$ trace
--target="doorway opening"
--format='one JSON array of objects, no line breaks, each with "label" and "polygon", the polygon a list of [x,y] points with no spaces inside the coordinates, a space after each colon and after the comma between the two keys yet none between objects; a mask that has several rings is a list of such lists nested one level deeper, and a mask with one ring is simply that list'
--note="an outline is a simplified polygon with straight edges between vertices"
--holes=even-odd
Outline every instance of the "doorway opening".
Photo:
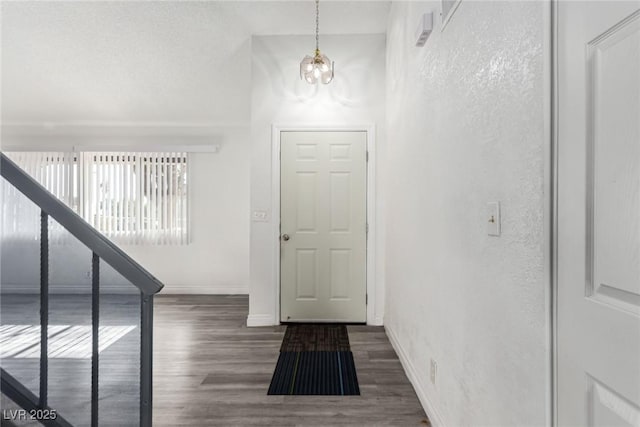
[{"label": "doorway opening", "polygon": [[375,269],[375,126],[346,126],[314,127],[273,125],[273,215],[280,220],[274,222],[274,282],[277,287],[275,306],[280,322],[329,322],[382,324],[382,317],[376,315],[376,290]]}]

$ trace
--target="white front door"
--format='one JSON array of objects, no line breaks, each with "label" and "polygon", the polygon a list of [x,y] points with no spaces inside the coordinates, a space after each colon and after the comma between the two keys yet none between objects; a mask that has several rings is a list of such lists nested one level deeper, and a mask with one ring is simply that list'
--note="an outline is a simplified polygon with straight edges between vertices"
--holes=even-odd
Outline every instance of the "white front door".
[{"label": "white front door", "polygon": [[281,320],[285,322],[366,322],[366,132],[327,132],[281,132]]},{"label": "white front door", "polygon": [[613,1],[589,2],[559,1],[558,6],[558,162],[557,403],[558,425],[563,426],[640,426],[640,1],[617,2]]}]

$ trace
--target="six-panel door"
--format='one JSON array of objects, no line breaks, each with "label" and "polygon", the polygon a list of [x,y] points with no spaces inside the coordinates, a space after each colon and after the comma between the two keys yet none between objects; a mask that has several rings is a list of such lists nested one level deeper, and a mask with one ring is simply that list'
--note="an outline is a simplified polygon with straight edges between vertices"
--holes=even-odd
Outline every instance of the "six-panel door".
[{"label": "six-panel door", "polygon": [[366,322],[366,132],[281,132],[281,259],[281,320],[285,322]]}]

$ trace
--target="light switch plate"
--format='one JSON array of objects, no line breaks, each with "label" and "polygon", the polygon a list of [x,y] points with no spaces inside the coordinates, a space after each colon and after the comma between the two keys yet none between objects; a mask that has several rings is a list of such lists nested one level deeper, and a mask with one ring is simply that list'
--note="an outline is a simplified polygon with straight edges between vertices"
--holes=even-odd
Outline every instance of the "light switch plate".
[{"label": "light switch plate", "polygon": [[489,236],[500,236],[501,232],[500,204],[499,202],[491,202],[487,204],[487,212],[486,216],[487,226],[487,232]]},{"label": "light switch plate", "polygon": [[268,217],[268,212],[264,210],[254,210],[252,213],[252,221],[257,222],[268,222],[269,218]]}]

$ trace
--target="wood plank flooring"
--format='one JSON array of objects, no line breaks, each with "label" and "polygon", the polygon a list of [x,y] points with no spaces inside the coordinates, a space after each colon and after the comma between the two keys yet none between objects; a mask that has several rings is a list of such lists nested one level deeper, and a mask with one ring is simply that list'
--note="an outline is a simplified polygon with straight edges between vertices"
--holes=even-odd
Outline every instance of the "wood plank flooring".
[{"label": "wood plank flooring", "polygon": [[[286,326],[247,328],[248,296],[181,296],[159,295],[155,300],[154,345],[154,426],[312,426],[352,425],[363,426],[386,425],[399,426],[428,425],[427,418],[386,336],[382,327],[348,326],[349,338],[356,365],[361,396],[268,396],[267,392],[275,366]],[[139,334],[131,332],[101,353],[100,379],[100,426],[137,426]],[[53,359],[50,368],[50,399],[68,419],[78,426],[88,425],[89,416],[90,360]],[[128,296],[105,296],[101,301],[101,325],[139,325],[139,299]],[[81,296],[57,296],[51,300],[51,324],[81,325],[90,323],[89,298]],[[2,324],[38,324],[38,296],[2,296]],[[3,359],[1,365],[37,394],[38,386],[38,359]],[[12,406],[3,397],[2,402],[5,408]],[[34,423],[16,423],[22,426]]]},{"label": "wood plank flooring", "polygon": [[[100,308],[100,325],[135,328],[100,353],[99,372],[99,403],[100,425],[106,427],[126,427],[138,425],[139,415],[140,297],[133,294],[121,295],[101,295]],[[72,346],[87,345],[83,352],[89,351],[86,357],[74,358],[56,356],[49,359],[48,404],[75,426],[90,426],[91,376],[90,341],[86,338],[67,345]],[[81,325],[88,328],[91,324],[91,297],[87,295],[51,295],[49,303],[49,325]],[[2,295],[0,325],[39,325],[39,295],[16,295]],[[35,394],[39,396],[39,357],[9,357],[2,359],[1,366]],[[34,423],[15,423],[21,426]],[[49,344],[56,342],[53,336]],[[7,403],[3,396],[2,405]]]},{"label": "wood plank flooring", "polygon": [[244,296],[161,296],[156,297],[156,311],[154,353],[154,426],[207,426],[211,425],[312,426],[351,425],[355,426],[388,425],[397,426],[428,425],[427,418],[386,336],[382,327],[348,326],[349,338],[354,356],[361,392],[361,396],[266,396],[286,326],[258,328],[247,328],[245,324],[248,311],[248,298]]}]

